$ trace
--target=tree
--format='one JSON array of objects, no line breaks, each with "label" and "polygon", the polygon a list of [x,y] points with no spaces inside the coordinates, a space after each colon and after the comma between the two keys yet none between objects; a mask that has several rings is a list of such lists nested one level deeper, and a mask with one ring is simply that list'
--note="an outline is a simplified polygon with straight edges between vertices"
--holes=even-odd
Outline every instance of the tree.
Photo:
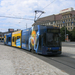
[{"label": "tree", "polygon": [[65,27],[63,27],[60,29],[61,37],[61,41],[65,41]]},{"label": "tree", "polygon": [[75,41],[75,27],[71,32],[71,38],[72,36],[71,41]]},{"label": "tree", "polygon": [[[61,41],[65,41],[65,27],[63,27],[60,29],[61,37]],[[67,30],[67,27],[66,30],[66,34],[68,34],[70,40],[71,37],[69,36],[71,35],[70,31]]]}]

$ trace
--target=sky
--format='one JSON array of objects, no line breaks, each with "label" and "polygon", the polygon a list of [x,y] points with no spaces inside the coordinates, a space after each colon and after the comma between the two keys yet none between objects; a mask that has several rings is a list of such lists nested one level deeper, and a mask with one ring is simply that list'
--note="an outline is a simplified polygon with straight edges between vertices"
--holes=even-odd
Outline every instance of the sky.
[{"label": "sky", "polygon": [[[0,32],[4,32],[8,31],[9,27],[11,29],[16,29],[14,30],[18,29],[22,29],[20,30],[26,29],[26,24],[28,29],[30,27],[31,27],[34,22],[35,12],[33,11],[38,10],[40,10],[46,12],[44,13],[40,16],[40,18],[45,17],[51,15],[60,13],[60,9],[61,10],[72,7],[75,11],[75,0],[0,0]],[[40,11],[36,16],[38,17],[40,15]],[[11,17],[17,17],[22,19],[13,18]]]}]

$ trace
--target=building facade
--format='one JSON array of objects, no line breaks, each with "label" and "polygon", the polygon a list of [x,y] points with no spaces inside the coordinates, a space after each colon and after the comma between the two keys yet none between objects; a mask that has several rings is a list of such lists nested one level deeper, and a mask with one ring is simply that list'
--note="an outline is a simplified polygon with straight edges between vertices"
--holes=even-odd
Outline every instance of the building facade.
[{"label": "building facade", "polygon": [[52,25],[57,26],[61,28],[64,26],[66,26],[67,30],[72,31],[73,29],[74,27],[75,29],[75,10],[72,9],[74,8],[66,8],[68,9],[61,10],[60,13],[55,15],[55,14],[45,17],[41,18],[36,21],[37,22],[33,24],[33,26],[38,24],[41,25]]}]

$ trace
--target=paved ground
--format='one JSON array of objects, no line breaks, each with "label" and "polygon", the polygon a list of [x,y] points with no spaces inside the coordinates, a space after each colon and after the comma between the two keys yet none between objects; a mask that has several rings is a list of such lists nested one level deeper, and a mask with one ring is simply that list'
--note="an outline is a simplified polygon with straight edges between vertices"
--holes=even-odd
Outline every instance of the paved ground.
[{"label": "paved ground", "polygon": [[36,57],[34,57],[34,56],[27,53],[21,49],[11,47],[3,45],[0,44],[0,75],[69,75],[63,71],[62,71],[55,67],[51,65],[40,59]]},{"label": "paved ground", "polygon": [[75,47],[75,42],[62,42],[62,46],[69,47]]},{"label": "paved ground", "polygon": [[64,54],[70,57],[75,58],[75,42],[62,42],[62,50],[63,54]]},{"label": "paved ground", "polygon": [[70,57],[75,58],[75,47],[69,47],[71,46],[67,47],[62,47],[62,52],[64,53],[61,53]]}]

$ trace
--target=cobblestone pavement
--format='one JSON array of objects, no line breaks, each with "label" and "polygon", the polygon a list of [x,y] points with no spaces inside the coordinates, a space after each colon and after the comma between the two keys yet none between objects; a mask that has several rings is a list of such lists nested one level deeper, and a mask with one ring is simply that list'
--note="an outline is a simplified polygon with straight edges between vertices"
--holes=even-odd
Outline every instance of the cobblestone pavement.
[{"label": "cobblestone pavement", "polygon": [[25,52],[21,49],[11,47],[3,45],[0,45],[0,75],[68,75],[68,74],[51,65],[36,57],[34,57],[34,56],[29,54]]}]

